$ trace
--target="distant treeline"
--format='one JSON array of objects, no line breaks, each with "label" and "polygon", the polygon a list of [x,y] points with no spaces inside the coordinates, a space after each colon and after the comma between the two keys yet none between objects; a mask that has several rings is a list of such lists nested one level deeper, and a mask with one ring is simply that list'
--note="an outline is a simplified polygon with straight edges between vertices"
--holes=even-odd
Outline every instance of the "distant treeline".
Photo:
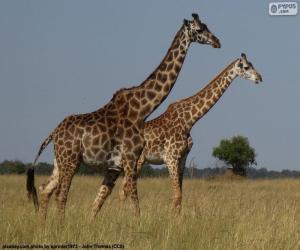
[{"label": "distant treeline", "polygon": [[[250,167],[251,168],[247,168],[247,177],[251,179],[264,178],[300,178],[300,171],[290,170],[284,170],[280,171],[268,170],[266,168],[262,168],[258,169]],[[218,176],[224,175],[226,171],[225,167],[206,168],[202,169],[196,168],[186,167],[184,175],[191,178],[210,178]],[[3,161],[0,165],[0,174],[25,174],[27,168],[31,166],[31,164],[26,164],[20,161]],[[140,173],[140,177],[168,177],[168,171],[166,167],[158,168],[154,168],[150,165],[145,165]],[[87,175],[104,175],[105,171],[104,167],[91,166],[87,166],[82,164],[77,172],[78,174]],[[53,165],[46,163],[42,162],[37,165],[35,169],[37,174],[45,175],[49,175],[52,173]]]}]

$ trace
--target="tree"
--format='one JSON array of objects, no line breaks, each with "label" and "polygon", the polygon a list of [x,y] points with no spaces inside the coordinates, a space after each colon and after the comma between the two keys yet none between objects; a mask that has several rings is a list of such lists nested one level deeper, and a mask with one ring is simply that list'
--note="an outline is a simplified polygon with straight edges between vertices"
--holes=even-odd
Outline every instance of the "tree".
[{"label": "tree", "polygon": [[224,161],[227,164],[231,165],[234,173],[239,175],[246,176],[246,168],[251,165],[256,165],[256,159],[255,161],[256,154],[254,148],[250,147],[248,138],[241,136],[235,136],[230,139],[225,139],[221,140],[219,146],[214,148],[212,155],[220,160]]}]

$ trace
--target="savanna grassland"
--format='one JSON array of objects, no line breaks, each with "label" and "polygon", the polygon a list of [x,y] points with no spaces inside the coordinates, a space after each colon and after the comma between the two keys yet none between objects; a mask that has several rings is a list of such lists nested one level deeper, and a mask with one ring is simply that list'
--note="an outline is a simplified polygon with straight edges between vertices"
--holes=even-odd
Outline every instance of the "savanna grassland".
[{"label": "savanna grassland", "polygon": [[[56,209],[54,199],[51,203],[46,223],[44,227],[39,224],[32,203],[27,200],[25,189],[25,176],[6,175],[0,177],[0,199],[1,203],[0,214],[0,244],[46,244],[63,243],[82,244],[86,243],[111,244],[119,243],[124,244],[125,249],[288,249],[300,249],[300,180],[287,179],[283,180],[260,180],[256,181],[219,179],[215,180],[184,180],[184,190],[183,207],[181,215],[175,215],[170,208],[172,191],[169,179],[140,179],[138,184],[141,210],[141,219],[134,218],[128,200],[124,205],[118,200],[119,181],[113,193],[107,201],[94,222],[89,221],[91,206],[102,180],[102,177],[92,177],[76,176],[73,181],[67,205],[65,222],[61,224],[56,217]],[[44,182],[46,177],[36,176],[37,186]]]}]

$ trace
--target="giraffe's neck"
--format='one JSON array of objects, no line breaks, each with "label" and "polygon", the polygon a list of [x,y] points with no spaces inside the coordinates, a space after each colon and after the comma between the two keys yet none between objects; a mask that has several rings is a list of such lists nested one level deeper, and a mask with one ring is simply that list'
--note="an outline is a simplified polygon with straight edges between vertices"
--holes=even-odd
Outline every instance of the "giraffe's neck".
[{"label": "giraffe's neck", "polygon": [[162,61],[159,65],[141,85],[127,89],[123,89],[117,92],[114,96],[112,100],[117,99],[123,99],[119,96],[124,96],[126,101],[129,105],[127,109],[130,114],[131,110],[135,115],[136,119],[141,120],[145,120],[158,106],[167,96],[171,90],[175,83],[184,61],[190,44],[186,37],[184,24],[177,33],[167,53]]},{"label": "giraffe's neck", "polygon": [[167,53],[162,61],[156,69],[152,73],[140,86],[140,87],[146,96],[147,102],[145,105],[147,111],[148,111],[144,118],[146,118],[157,108],[159,104],[163,102],[168,95],[174,85],[176,81],[185,59],[190,43],[186,38],[184,26],[183,25],[177,33]]},{"label": "giraffe's neck", "polygon": [[238,59],[237,59],[228,66],[217,76],[207,85],[204,88],[194,95],[188,98],[181,101],[177,102],[172,105],[179,117],[182,117],[184,123],[187,130],[190,130],[194,124],[208,112],[215,104],[221,97],[230,85],[233,80],[237,77],[236,71],[234,69],[236,63]]}]

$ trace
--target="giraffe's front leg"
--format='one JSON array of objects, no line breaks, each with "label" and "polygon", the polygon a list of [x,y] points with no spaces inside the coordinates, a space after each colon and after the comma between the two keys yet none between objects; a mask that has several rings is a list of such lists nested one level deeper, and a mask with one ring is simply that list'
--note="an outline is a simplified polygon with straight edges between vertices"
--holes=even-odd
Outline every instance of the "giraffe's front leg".
[{"label": "giraffe's front leg", "polygon": [[[127,179],[126,178],[126,174],[123,179],[122,187],[121,188],[119,193],[119,197],[121,201],[125,201],[129,194],[128,192],[129,188],[127,187],[128,183]],[[144,152],[142,152],[137,163],[137,174],[138,176],[140,172],[143,165],[145,161],[145,157]]]},{"label": "giraffe's front leg", "polygon": [[124,171],[126,180],[126,184],[124,187],[124,192],[129,195],[131,202],[131,206],[133,207],[135,216],[139,216],[140,214],[139,202],[138,198],[137,185],[137,178],[138,176],[136,168],[136,162],[134,159],[130,159],[133,157],[126,157],[123,161],[124,167]]},{"label": "giraffe's front leg", "polygon": [[168,168],[170,179],[171,177],[174,192],[173,205],[173,209],[178,213],[180,213],[181,209],[182,193],[182,188],[180,182],[180,173],[181,173],[179,161],[177,158],[169,157],[166,162]]},{"label": "giraffe's front leg", "polygon": [[182,192],[182,189],[183,177],[186,164],[186,160],[188,155],[192,148],[193,144],[192,137],[189,135],[187,139],[187,146],[185,150],[184,151],[183,157],[182,157],[180,161],[179,172],[179,176],[180,188]]},{"label": "giraffe's front leg", "polygon": [[179,179],[180,189],[182,193],[182,187],[184,172],[186,163],[186,159],[187,159],[188,154],[187,152],[181,160],[180,159],[179,170],[178,168],[179,174]]}]

